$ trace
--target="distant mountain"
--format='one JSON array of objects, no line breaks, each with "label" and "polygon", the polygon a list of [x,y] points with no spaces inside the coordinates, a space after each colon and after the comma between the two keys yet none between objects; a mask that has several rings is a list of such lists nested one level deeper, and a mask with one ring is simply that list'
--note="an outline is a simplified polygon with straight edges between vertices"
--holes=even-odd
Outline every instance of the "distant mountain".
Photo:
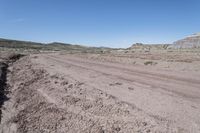
[{"label": "distant mountain", "polygon": [[200,48],[200,33],[195,33],[197,34],[194,34],[183,39],[177,41],[173,43],[172,47],[175,48]]},{"label": "distant mountain", "polygon": [[102,47],[89,47],[80,45],[76,45],[65,43],[58,42],[46,43],[40,43],[28,41],[21,41],[17,40],[5,39],[0,38],[0,47],[4,48],[8,48],[25,49],[29,49],[42,50],[46,50],[61,51],[65,50],[66,51],[71,51],[88,52],[97,52],[102,53],[102,52],[111,50],[110,48]]},{"label": "distant mountain", "polygon": [[0,47],[13,48],[30,48],[35,49],[39,49],[44,45],[41,43],[39,43],[27,41],[20,41],[16,40],[4,39],[0,38]]}]

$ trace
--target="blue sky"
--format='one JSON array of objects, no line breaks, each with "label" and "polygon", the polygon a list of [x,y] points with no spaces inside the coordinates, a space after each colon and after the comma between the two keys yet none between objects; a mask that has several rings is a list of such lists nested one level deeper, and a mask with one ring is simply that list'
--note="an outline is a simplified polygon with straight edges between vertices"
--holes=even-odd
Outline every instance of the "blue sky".
[{"label": "blue sky", "polygon": [[0,0],[0,38],[4,38],[35,41],[38,42],[49,42],[56,41],[75,44],[79,44],[91,46],[127,47],[136,42],[149,43],[171,43],[186,36],[200,31],[200,0]]}]

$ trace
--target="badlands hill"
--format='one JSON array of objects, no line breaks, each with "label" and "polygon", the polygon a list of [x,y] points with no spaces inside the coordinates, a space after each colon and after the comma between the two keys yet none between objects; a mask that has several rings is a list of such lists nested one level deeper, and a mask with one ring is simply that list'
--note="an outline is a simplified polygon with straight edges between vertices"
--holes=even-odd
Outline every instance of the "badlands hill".
[{"label": "badlands hill", "polygon": [[200,48],[200,33],[195,33],[197,34],[194,34],[183,39],[177,41],[173,43],[174,48]]},{"label": "badlands hill", "polygon": [[149,49],[177,49],[192,48],[200,48],[200,33],[195,33],[197,34],[194,34],[180,40],[176,41],[172,44],[146,44],[138,43],[134,44],[130,47],[128,48],[131,49],[145,49],[143,50],[147,49],[151,50]]}]

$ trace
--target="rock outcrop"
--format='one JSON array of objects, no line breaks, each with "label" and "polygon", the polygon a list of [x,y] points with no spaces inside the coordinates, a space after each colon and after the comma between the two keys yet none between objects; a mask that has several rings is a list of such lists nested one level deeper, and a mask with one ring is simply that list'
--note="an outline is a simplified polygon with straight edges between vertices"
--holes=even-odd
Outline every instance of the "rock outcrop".
[{"label": "rock outcrop", "polygon": [[194,34],[183,39],[177,41],[173,43],[172,47],[175,48],[200,48],[200,33],[195,33],[197,34]]}]

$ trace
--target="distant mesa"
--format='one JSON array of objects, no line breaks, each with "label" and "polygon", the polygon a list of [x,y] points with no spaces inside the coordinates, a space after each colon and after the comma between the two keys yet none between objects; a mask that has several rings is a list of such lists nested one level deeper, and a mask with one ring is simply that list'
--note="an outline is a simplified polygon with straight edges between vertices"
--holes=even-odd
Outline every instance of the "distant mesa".
[{"label": "distant mesa", "polygon": [[200,33],[196,33],[196,34],[191,35],[183,39],[177,41],[173,43],[173,47],[176,48],[200,48]]},{"label": "distant mesa", "polygon": [[143,50],[147,52],[151,50],[154,50],[167,49],[167,47],[171,44],[146,44],[140,43],[136,43],[134,44],[130,47],[127,49],[136,50]]},{"label": "distant mesa", "polygon": [[129,49],[180,49],[184,48],[182,49],[187,48],[200,48],[200,33],[195,33],[197,34],[193,34],[182,39],[174,42],[173,44],[149,44],[137,43],[133,44],[130,48],[129,46]]}]

